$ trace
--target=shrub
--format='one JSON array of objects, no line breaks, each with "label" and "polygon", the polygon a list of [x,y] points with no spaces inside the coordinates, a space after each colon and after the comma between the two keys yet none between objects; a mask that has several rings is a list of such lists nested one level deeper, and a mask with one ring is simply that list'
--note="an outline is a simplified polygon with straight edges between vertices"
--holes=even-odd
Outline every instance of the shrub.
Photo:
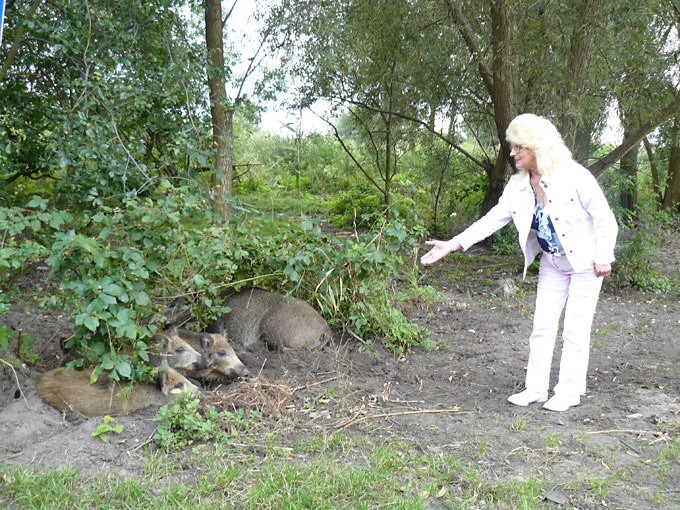
[{"label": "shrub", "polygon": [[667,292],[670,288],[670,283],[667,277],[660,274],[652,264],[658,257],[658,247],[665,236],[676,235],[672,232],[677,231],[677,219],[667,213],[661,212],[654,214],[643,223],[633,227],[623,227],[620,234],[620,246],[616,251],[615,269],[612,276],[613,283],[620,287],[631,287],[650,292]]},{"label": "shrub", "polygon": [[[393,298],[386,286],[392,277],[403,272],[404,257],[411,254],[419,228],[408,229],[396,222],[389,224],[380,218],[363,233],[346,239],[322,231],[318,223],[307,217],[274,217],[235,210],[231,223],[211,215],[209,205],[182,189],[164,183],[157,197],[129,197],[117,207],[102,206],[94,213],[84,212],[76,220],[59,210],[47,211],[47,203],[36,199],[31,203],[41,211],[28,210],[22,216],[13,211],[1,211],[9,234],[4,244],[16,253],[29,253],[18,266],[6,249],[0,260],[8,270],[45,257],[53,279],[60,284],[59,304],[71,314],[75,333],[66,346],[76,348],[83,358],[70,363],[77,366],[95,364],[95,377],[105,370],[113,380],[149,380],[152,374],[148,366],[148,338],[164,325],[163,307],[175,297],[188,297],[188,307],[199,328],[205,326],[224,310],[219,297],[224,288],[255,284],[276,291],[290,293],[318,304],[332,325],[345,327],[361,338],[383,340],[396,352],[402,352],[424,337],[392,305]],[[24,223],[30,226],[30,235],[24,235]]]}]

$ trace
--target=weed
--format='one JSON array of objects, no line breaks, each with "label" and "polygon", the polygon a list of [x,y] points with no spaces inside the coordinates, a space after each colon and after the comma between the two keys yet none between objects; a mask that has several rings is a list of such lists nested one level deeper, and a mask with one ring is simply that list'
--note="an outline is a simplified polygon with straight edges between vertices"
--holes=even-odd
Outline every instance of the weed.
[{"label": "weed", "polygon": [[530,417],[525,414],[520,414],[512,417],[510,424],[511,429],[515,432],[520,432],[526,428],[530,421]]},{"label": "weed", "polygon": [[11,329],[3,325],[0,325],[0,349],[6,350],[14,335],[14,331]]},{"label": "weed", "polygon": [[674,439],[664,448],[657,454],[657,467],[659,472],[662,477],[667,477],[670,472],[671,466],[680,464],[680,437]]},{"label": "weed", "polygon": [[594,329],[595,336],[596,335],[600,337],[605,337],[609,335],[613,332],[614,332],[616,328],[614,324],[604,324],[599,326]]},{"label": "weed", "polygon": [[611,481],[608,477],[596,477],[589,478],[587,481],[589,484],[589,491],[594,492],[597,497],[606,497],[609,493],[610,489]]},{"label": "weed", "polygon": [[119,434],[123,432],[124,426],[120,424],[115,424],[115,418],[108,416],[103,416],[103,423],[97,426],[91,434],[92,437],[97,437],[104,442],[108,442],[108,435],[112,433],[115,434]]},{"label": "weed", "polygon": [[32,366],[36,364],[41,359],[40,355],[32,351],[36,341],[36,337],[32,335],[19,334],[17,340],[17,353],[19,358],[25,363]]},{"label": "weed", "polygon": [[542,436],[542,439],[547,448],[551,449],[555,448],[560,444],[561,440],[560,435],[556,433],[549,433]]},{"label": "weed", "polygon": [[158,446],[167,451],[181,450],[198,442],[211,441],[218,442],[227,442],[229,438],[237,436],[244,430],[251,428],[260,421],[261,415],[256,411],[249,412],[247,416],[243,407],[232,411],[225,410],[220,412],[212,405],[202,405],[199,399],[183,393],[176,401],[160,408],[155,418],[159,423],[153,439]]}]

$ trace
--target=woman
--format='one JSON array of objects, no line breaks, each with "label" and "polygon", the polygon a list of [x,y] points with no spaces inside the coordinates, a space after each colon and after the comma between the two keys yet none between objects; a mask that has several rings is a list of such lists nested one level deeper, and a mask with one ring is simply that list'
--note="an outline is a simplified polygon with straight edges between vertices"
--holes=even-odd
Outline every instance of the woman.
[{"label": "woman", "polygon": [[[591,327],[603,277],[610,274],[618,228],[615,218],[598,183],[589,171],[574,161],[555,126],[547,119],[531,114],[521,114],[510,123],[505,135],[512,148],[510,153],[519,172],[511,177],[497,205],[463,232],[448,241],[427,241],[432,249],[420,259],[422,264],[431,265],[453,251],[466,250],[513,220],[517,229],[519,242],[524,255],[524,278],[528,267],[541,251],[541,255],[533,328],[524,390],[507,398],[513,405],[524,406],[534,402],[545,402],[543,408],[554,411],[564,411],[580,403],[580,396],[585,394]],[[552,357],[560,317],[564,309],[563,344],[558,382],[549,401],[548,394]]]}]

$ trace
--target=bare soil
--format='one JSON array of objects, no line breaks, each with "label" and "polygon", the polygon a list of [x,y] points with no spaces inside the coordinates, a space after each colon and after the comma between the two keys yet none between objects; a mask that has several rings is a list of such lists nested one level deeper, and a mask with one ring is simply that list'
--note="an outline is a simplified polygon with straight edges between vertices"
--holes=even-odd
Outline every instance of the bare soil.
[{"label": "bare soil", "polygon": [[[291,397],[281,409],[287,420],[271,419],[274,424],[285,422],[291,434],[344,432],[377,441],[396,436],[424,452],[447,452],[459,457],[490,485],[533,478],[543,483],[546,508],[680,508],[680,460],[677,453],[680,434],[680,301],[680,241],[664,247],[659,270],[675,284],[669,292],[658,294],[615,290],[605,286],[594,322],[587,394],[581,405],[563,413],[546,412],[538,403],[522,409],[508,404],[507,396],[522,388],[535,295],[535,274],[522,283],[519,259],[494,255],[483,248],[475,248],[467,254],[449,258],[423,272],[423,282],[437,289],[445,299],[435,304],[413,300],[403,306],[410,319],[431,331],[432,344],[397,359],[379,344],[367,345],[337,331],[334,343],[317,352],[273,352],[241,353],[242,361],[263,380],[289,387]],[[0,381],[0,463],[39,470],[69,466],[88,476],[112,473],[125,476],[141,475],[149,440],[156,427],[153,409],[117,419],[125,431],[106,443],[90,436],[102,419],[68,419],[36,397],[35,382],[41,372],[61,363],[60,341],[70,335],[69,318],[28,305],[16,305],[0,319],[0,323],[38,339],[32,350],[42,358],[36,363],[13,370],[4,364]],[[18,348],[15,341],[0,359],[16,360]],[[519,290],[507,295],[502,288],[509,278]],[[558,340],[553,367],[554,382],[561,348]]]}]

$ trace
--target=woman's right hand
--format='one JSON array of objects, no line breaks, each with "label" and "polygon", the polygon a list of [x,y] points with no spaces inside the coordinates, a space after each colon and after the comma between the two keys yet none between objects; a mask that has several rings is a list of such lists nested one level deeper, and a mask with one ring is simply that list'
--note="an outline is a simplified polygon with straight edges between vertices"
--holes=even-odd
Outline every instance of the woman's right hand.
[{"label": "woman's right hand", "polygon": [[420,261],[424,265],[430,265],[436,262],[450,253],[460,250],[463,247],[457,242],[452,240],[446,241],[435,240],[433,241],[426,241],[426,245],[432,246],[431,250],[421,257]]}]

